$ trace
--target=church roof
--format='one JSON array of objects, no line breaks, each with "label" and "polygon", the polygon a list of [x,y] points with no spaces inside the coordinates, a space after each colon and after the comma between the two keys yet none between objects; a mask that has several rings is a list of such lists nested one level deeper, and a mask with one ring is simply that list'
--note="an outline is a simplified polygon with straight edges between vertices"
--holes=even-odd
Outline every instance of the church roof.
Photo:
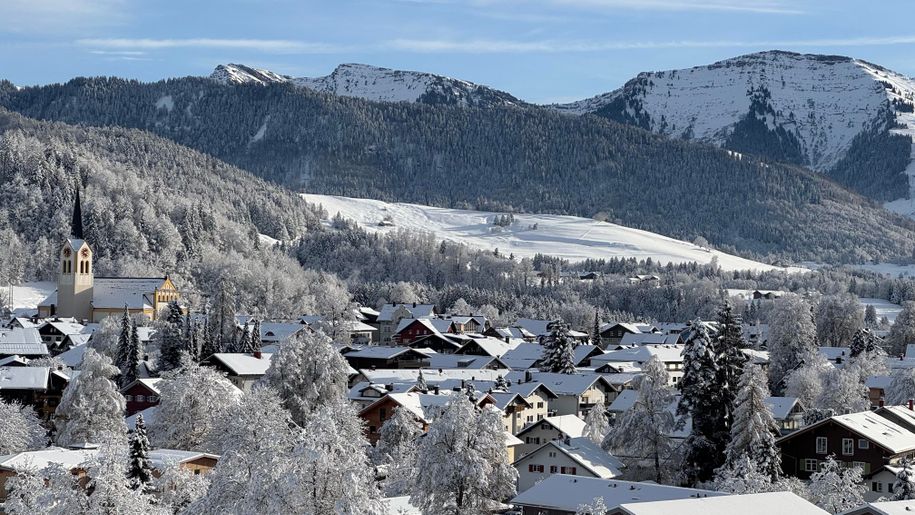
[{"label": "church roof", "polygon": [[151,309],[153,304],[151,296],[155,290],[161,287],[166,280],[166,277],[150,278],[124,278],[96,277],[94,281],[92,304],[93,308],[122,308],[126,306],[131,309]]}]

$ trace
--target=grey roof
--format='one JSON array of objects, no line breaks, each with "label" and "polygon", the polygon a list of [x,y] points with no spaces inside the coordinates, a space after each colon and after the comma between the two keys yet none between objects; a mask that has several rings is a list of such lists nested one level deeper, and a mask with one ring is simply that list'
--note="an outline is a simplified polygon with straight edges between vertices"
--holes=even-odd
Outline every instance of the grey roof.
[{"label": "grey roof", "polygon": [[400,304],[385,304],[380,311],[377,320],[380,321],[393,321],[393,314],[399,307],[403,307],[410,312],[412,318],[426,318],[434,315],[434,304],[416,304],[402,303]]},{"label": "grey roof", "polygon": [[114,278],[96,277],[94,281],[92,304],[94,308],[122,308],[126,306],[132,309],[138,309],[151,308],[153,303],[151,296],[165,281],[166,277],[150,278]]},{"label": "grey roof", "polygon": [[[531,372],[533,381],[541,382],[558,395],[580,395],[589,389],[594,384],[599,382],[605,384],[609,389],[613,389],[612,384],[608,382],[605,378],[597,374],[566,374],[542,372]],[[520,379],[524,379],[525,372],[521,371],[513,371],[506,375],[506,379],[513,381]]]}]

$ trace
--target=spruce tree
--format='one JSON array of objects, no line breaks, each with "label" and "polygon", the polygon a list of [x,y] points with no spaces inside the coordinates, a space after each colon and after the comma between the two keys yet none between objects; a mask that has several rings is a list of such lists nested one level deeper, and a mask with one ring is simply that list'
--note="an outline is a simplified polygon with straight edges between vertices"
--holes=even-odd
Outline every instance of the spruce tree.
[{"label": "spruce tree", "polygon": [[214,354],[222,352],[219,343],[218,337],[214,330],[214,325],[210,323],[209,319],[206,319],[202,330],[202,337],[201,348],[199,356],[201,360],[209,357]]},{"label": "spruce tree", "polygon": [[721,391],[717,384],[720,375],[718,357],[715,352],[715,347],[705,325],[698,318],[693,323],[683,351],[683,363],[684,375],[678,384],[681,394],[678,410],[679,415],[692,417],[692,431],[686,441],[686,472],[691,482],[706,481],[712,478],[713,473],[723,462],[724,445],[728,437]]},{"label": "spruce tree", "polygon": [[893,487],[893,491],[892,500],[898,501],[915,499],[915,468],[913,468],[911,460],[905,458],[899,465],[900,468],[896,475],[896,480]]},{"label": "spruce tree", "polygon": [[776,481],[781,473],[781,454],[775,443],[778,427],[765,401],[769,396],[765,375],[757,365],[747,364],[741,376],[733,422],[730,429],[730,441],[726,447],[727,465],[734,467],[742,457],[747,457],[755,464],[758,471],[768,476],[772,481]]},{"label": "spruce tree", "polygon": [[117,350],[115,358],[114,365],[123,371],[128,362],[129,349],[130,345],[130,338],[133,325],[126,304],[121,320],[120,327],[117,343]]},{"label": "spruce tree", "polygon": [[575,344],[569,333],[568,328],[562,321],[555,321],[550,324],[551,328],[551,333],[543,341],[543,360],[540,369],[544,372],[571,374],[575,373],[574,352]]},{"label": "spruce tree", "polygon": [[253,331],[251,337],[251,352],[255,352],[260,351],[263,345],[261,331],[261,323],[259,319],[254,319]]},{"label": "spruce tree", "polygon": [[125,361],[121,369],[119,385],[123,388],[130,384],[139,377],[139,369],[141,357],[141,345],[137,327],[135,322],[131,322],[131,328],[126,351]]},{"label": "spruce tree", "polygon": [[424,393],[428,392],[428,387],[425,380],[421,369],[420,368],[417,378],[416,382],[416,386],[419,391]]},{"label": "spruce tree", "polygon": [[249,321],[246,321],[241,330],[241,333],[236,345],[234,352],[243,353],[247,353],[252,352],[251,347],[251,329]]},{"label": "spruce tree", "polygon": [[592,343],[595,345],[600,346],[601,342],[600,335],[600,325],[599,310],[595,309],[594,319],[593,323],[592,332]]},{"label": "spruce tree", "polygon": [[880,347],[878,337],[868,329],[860,329],[855,333],[850,346],[850,357],[854,358],[863,353],[871,353],[877,351]]},{"label": "spruce tree", "polygon": [[160,371],[167,371],[172,370],[180,366],[182,352],[185,352],[187,347],[183,329],[184,321],[184,315],[176,300],[168,303],[166,318],[162,322],[160,330],[160,353],[158,361],[158,367]]},{"label": "spruce tree", "polygon": [[723,429],[729,430],[733,419],[735,398],[738,394],[738,385],[749,357],[742,351],[746,346],[742,332],[742,322],[740,316],[734,313],[730,303],[726,302],[718,312],[718,333],[713,341],[714,347],[714,353],[717,357],[719,375],[716,383],[720,393],[723,411],[725,416]]},{"label": "spruce tree", "polygon": [[142,414],[138,414],[135,429],[130,433],[129,450],[130,465],[127,476],[132,490],[142,490],[144,494],[149,492],[151,488],[152,474],[152,469],[149,458],[149,452],[150,448],[145,423],[143,419]]}]

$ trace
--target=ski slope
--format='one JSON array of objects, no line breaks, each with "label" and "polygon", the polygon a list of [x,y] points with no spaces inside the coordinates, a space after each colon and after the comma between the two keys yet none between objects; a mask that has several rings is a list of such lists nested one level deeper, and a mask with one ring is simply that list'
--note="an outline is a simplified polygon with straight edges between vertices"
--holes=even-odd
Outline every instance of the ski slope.
[{"label": "ski slope", "polygon": [[[38,281],[36,282],[27,282],[20,285],[13,286],[11,307],[14,313],[18,316],[26,316],[37,312],[37,305],[57,289],[57,283],[49,281]],[[0,287],[0,295],[5,301],[10,299],[9,287]]]},{"label": "ski slope", "polygon": [[[691,262],[708,263],[716,256],[719,264],[724,270],[770,270],[782,268],[716,251],[704,249],[692,244],[645,231],[580,217],[545,214],[516,214],[510,227],[501,228],[492,224],[498,213],[442,208],[402,203],[391,203],[375,200],[322,195],[304,194],[306,201],[324,206],[331,218],[338,213],[371,232],[381,233],[404,229],[431,233],[438,239],[462,243],[474,248],[489,250],[498,249],[501,254],[529,258],[539,253],[563,258],[575,262],[591,258],[595,259],[624,258],[651,259],[665,264]],[[388,216],[394,224],[386,227],[378,224]],[[804,269],[793,268],[788,271],[800,271]]]}]

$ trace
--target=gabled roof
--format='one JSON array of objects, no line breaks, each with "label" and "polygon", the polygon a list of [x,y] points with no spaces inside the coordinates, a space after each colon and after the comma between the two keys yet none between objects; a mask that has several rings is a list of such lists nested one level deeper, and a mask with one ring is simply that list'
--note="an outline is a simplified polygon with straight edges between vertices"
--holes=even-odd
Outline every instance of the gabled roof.
[{"label": "gabled roof", "polygon": [[[406,353],[415,353],[419,352],[410,347],[380,346],[368,346],[345,354],[345,358],[378,359],[392,359]],[[418,353],[423,355],[425,358],[425,354]]]},{"label": "gabled roof", "polygon": [[[431,423],[433,419],[442,409],[445,404],[451,399],[451,395],[463,395],[463,392],[455,392],[448,390],[442,390],[439,394],[414,392],[402,393],[390,393],[363,409],[361,413],[365,413],[374,409],[376,405],[385,400],[389,399],[410,412],[416,419],[426,423]],[[480,395],[477,401],[477,405],[486,399],[493,400],[489,395]]]},{"label": "gabled roof", "polygon": [[13,355],[0,359],[0,367],[23,366],[27,366],[30,360],[27,358],[16,355]]},{"label": "gabled roof", "polygon": [[86,344],[82,344],[73,347],[66,351],[56,356],[56,358],[60,360],[70,368],[77,368],[81,365],[85,351],[88,348]]},{"label": "gabled roof", "polygon": [[434,368],[452,368],[481,369],[491,367],[508,371],[509,367],[498,358],[490,356],[455,354],[446,354],[437,353],[428,355],[429,367]]},{"label": "gabled roof", "polygon": [[494,391],[488,394],[495,400],[495,406],[504,411],[507,406],[514,404],[523,404],[530,408],[530,404],[520,394],[507,392]]},{"label": "gabled roof", "polygon": [[566,440],[551,440],[535,450],[515,461],[513,465],[517,466],[527,460],[534,459],[547,449],[555,449],[562,453],[596,476],[605,479],[617,477],[621,475],[620,469],[624,468],[623,463],[586,437],[577,437]]},{"label": "gabled roof", "polygon": [[0,345],[19,345],[42,344],[41,335],[36,327],[28,328],[14,327],[16,328],[0,328]]},{"label": "gabled roof", "polygon": [[530,382],[520,382],[522,383],[515,382],[511,383],[505,390],[511,392],[517,393],[525,397],[528,397],[539,391],[545,394],[548,399],[554,399],[558,396],[548,387],[542,383],[535,381]]},{"label": "gabled roof", "polygon": [[[452,379],[495,381],[498,376],[506,374],[504,370],[475,369],[422,369],[424,380],[430,385]],[[358,372],[369,381],[375,383],[415,382],[419,371],[415,369],[362,369]]]},{"label": "gabled roof", "polygon": [[48,387],[48,383],[51,370],[47,367],[7,367],[5,368],[0,368],[0,391],[9,390],[46,390]]},{"label": "gabled roof", "polygon": [[[607,388],[615,391],[616,389],[612,384],[603,377],[597,374],[566,374],[542,372],[530,372],[534,381],[542,382],[552,391],[558,395],[580,395],[597,383],[601,383]],[[514,371],[507,374],[506,379],[513,381],[524,378],[525,372]]]},{"label": "gabled roof", "polygon": [[[348,398],[353,401],[360,400],[369,400],[374,401],[389,393],[405,393],[416,390],[416,385],[409,383],[401,383],[377,384],[361,381],[349,389]],[[369,397],[364,394],[369,390],[382,394],[379,396]]]},{"label": "gabled roof", "polygon": [[683,361],[682,357],[683,345],[641,345],[641,346],[612,351],[606,353],[600,356],[596,356],[592,358],[592,365],[596,365],[613,362],[634,362],[642,364],[648,361],[653,356],[657,356],[663,363],[678,363]]},{"label": "gabled roof", "polygon": [[491,337],[484,337],[482,338],[473,338],[468,340],[461,348],[458,352],[464,353],[469,349],[475,346],[488,355],[495,357],[502,357],[509,351],[519,346],[520,342],[510,343],[500,339]]},{"label": "gabled roof", "polygon": [[141,414],[147,427],[154,422],[157,417],[159,406],[157,405],[145,409],[130,416],[125,419],[126,424],[129,430],[134,430],[136,427],[137,416]]},{"label": "gabled roof", "polygon": [[72,321],[66,321],[62,320],[48,319],[38,327],[39,332],[46,327],[52,327],[62,334],[67,335],[74,335],[83,333],[85,329],[85,325]]},{"label": "gabled roof", "polygon": [[583,436],[587,424],[580,418],[575,415],[563,415],[561,416],[548,416],[541,420],[530,423],[518,432],[516,436],[521,436],[537,426],[546,423],[571,438],[575,438]]},{"label": "gabled roof", "polygon": [[764,402],[769,409],[771,413],[776,420],[783,420],[789,417],[791,411],[799,402],[798,398],[794,397],[782,397],[770,396],[765,399]]},{"label": "gabled roof", "polygon": [[612,510],[625,503],[692,498],[700,496],[723,496],[728,494],[720,492],[662,485],[649,482],[636,482],[595,478],[557,474],[552,474],[511,500],[512,504],[550,509],[561,511],[576,512],[579,505],[592,502],[594,498],[601,497],[608,509]]},{"label": "gabled roof", "polygon": [[735,514],[748,515],[765,515],[780,514],[803,515],[826,515],[828,512],[792,493],[782,491],[740,495],[729,495],[646,502],[627,503],[620,505],[621,513],[628,515],[731,515]]},{"label": "gabled roof", "polygon": [[915,450],[915,433],[906,428],[879,415],[869,411],[834,416],[814,423],[782,437],[777,440],[779,444],[826,424],[835,423],[869,440],[892,454],[899,454]]},{"label": "gabled roof", "polygon": [[49,447],[41,450],[23,452],[16,454],[0,456],[0,469],[16,471],[31,470],[40,470],[57,463],[67,469],[73,469],[90,460],[98,453],[98,448],[68,449],[57,447]]},{"label": "gabled roof", "polygon": [[208,361],[215,360],[222,364],[233,374],[239,376],[261,376],[265,374],[271,363],[272,354],[268,353],[263,353],[260,359],[251,354],[241,353],[217,353],[206,359]]},{"label": "gabled roof", "polygon": [[680,343],[680,334],[640,333],[633,334],[627,333],[622,338],[619,343],[622,345],[641,345],[656,344],[654,345],[667,344],[672,345]]},{"label": "gabled roof", "polygon": [[399,304],[385,304],[380,311],[377,320],[380,322],[386,322],[393,321],[393,315],[399,308],[403,307],[410,313],[412,318],[424,318],[434,316],[434,304],[412,304],[403,303]]},{"label": "gabled roof", "polygon": [[872,502],[858,508],[843,512],[842,515],[911,515],[915,510],[915,500],[902,500],[900,501],[886,501]]},{"label": "gabled roof", "polygon": [[134,386],[138,384],[142,385],[148,390],[158,395],[160,393],[157,385],[163,379],[159,378],[138,378],[121,389],[121,392],[125,392]]},{"label": "gabled roof", "polygon": [[208,458],[217,460],[221,457],[218,455],[200,452],[171,449],[158,449],[149,451],[149,456],[150,464],[155,470],[164,471],[167,467],[182,464],[202,458]]},{"label": "gabled roof", "polygon": [[126,306],[132,309],[148,309],[152,307],[152,300],[150,296],[165,283],[167,277],[143,278],[130,278],[120,277],[116,278],[104,277],[96,277],[94,280],[92,306],[96,308],[122,309]]}]

